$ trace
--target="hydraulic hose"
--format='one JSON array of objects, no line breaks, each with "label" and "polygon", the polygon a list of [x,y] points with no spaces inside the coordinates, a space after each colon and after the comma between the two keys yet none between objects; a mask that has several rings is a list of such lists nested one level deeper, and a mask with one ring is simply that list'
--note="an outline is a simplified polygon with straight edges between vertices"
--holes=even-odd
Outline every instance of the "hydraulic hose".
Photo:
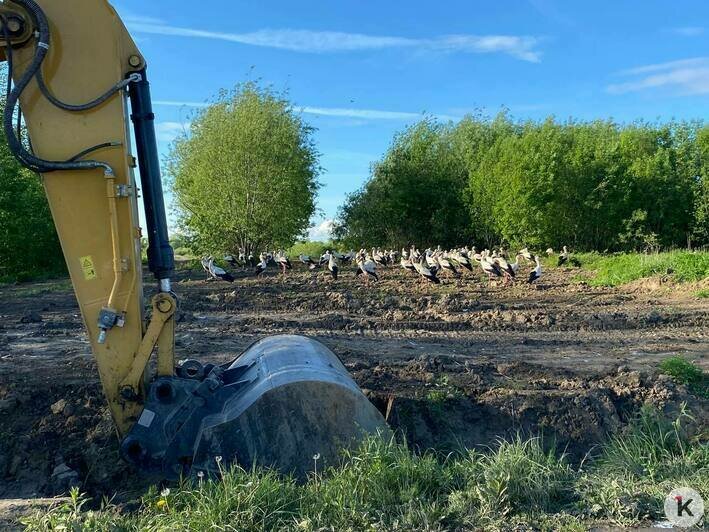
[{"label": "hydraulic hose", "polygon": [[41,67],[36,73],[36,78],[41,92],[48,101],[60,109],[72,112],[77,112],[86,111],[96,107],[106,101],[115,94],[126,87],[132,82],[140,81],[140,75],[135,73],[117,83],[103,94],[91,101],[83,104],[68,104],[60,100],[53,95],[47,86],[43,77]]},{"label": "hydraulic hose", "polygon": [[37,26],[38,40],[35,53],[29,65],[8,95],[3,118],[3,127],[11,152],[22,164],[34,170],[42,173],[63,170],[74,170],[103,168],[105,175],[114,175],[113,169],[107,163],[93,160],[81,161],[53,161],[42,159],[27,151],[18,138],[14,130],[13,118],[15,109],[20,95],[40,69],[50,46],[50,34],[48,22],[44,13],[38,5],[32,0],[9,0],[28,11],[35,20]]}]

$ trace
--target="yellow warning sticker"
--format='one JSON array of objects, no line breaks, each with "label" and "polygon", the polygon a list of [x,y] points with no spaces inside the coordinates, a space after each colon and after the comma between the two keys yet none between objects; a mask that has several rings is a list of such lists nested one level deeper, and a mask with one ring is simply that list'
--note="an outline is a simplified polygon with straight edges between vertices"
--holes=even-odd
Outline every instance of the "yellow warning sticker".
[{"label": "yellow warning sticker", "polygon": [[85,256],[79,258],[83,274],[86,280],[92,280],[97,277],[92,256]]}]

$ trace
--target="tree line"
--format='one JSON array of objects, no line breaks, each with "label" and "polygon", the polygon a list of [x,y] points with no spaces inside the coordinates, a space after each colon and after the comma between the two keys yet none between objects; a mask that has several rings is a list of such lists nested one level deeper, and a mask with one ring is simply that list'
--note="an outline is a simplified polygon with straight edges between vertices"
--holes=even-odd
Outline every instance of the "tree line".
[{"label": "tree line", "polygon": [[361,188],[349,196],[339,210],[334,236],[348,246],[378,246],[395,247],[438,244],[448,247],[470,242],[489,247],[500,244],[559,247],[566,244],[578,250],[646,250],[667,247],[709,245],[709,127],[700,121],[640,122],[621,124],[606,119],[587,122],[572,120],[514,121],[504,112],[496,117],[468,116],[457,123],[441,123],[429,117],[397,133],[384,156],[372,165],[371,176]]},{"label": "tree line", "polygon": [[[0,282],[13,282],[65,274],[66,268],[56,231],[51,218],[49,207],[39,176],[21,166],[10,151],[3,131],[0,127]],[[0,72],[0,86],[4,87],[7,82],[7,71],[5,66]],[[5,94],[0,97],[0,115],[5,109]]]}]

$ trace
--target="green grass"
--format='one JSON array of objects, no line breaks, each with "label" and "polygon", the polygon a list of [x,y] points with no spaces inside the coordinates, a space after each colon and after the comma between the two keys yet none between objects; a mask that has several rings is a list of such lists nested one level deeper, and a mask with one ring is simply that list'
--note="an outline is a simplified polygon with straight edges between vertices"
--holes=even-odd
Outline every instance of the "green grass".
[{"label": "green grass", "polygon": [[704,289],[700,290],[695,293],[695,297],[702,299],[707,298],[709,298],[709,289]]},{"label": "green grass", "polygon": [[662,373],[670,376],[676,383],[686,385],[692,393],[704,397],[709,398],[709,375],[700,368],[691,362],[679,356],[674,356],[663,360],[659,366]]},{"label": "green grass", "polygon": [[365,441],[357,451],[345,454],[343,465],[310,477],[304,484],[262,469],[246,470],[236,467],[224,472],[220,479],[183,481],[166,491],[153,488],[144,496],[139,509],[130,513],[105,501],[98,510],[88,510],[87,499],[74,490],[70,500],[23,519],[28,530],[448,530],[462,529],[507,530],[521,524],[544,530],[585,530],[592,522],[631,526],[662,518],[664,497],[674,487],[686,485],[709,497],[709,445],[687,439],[682,426],[685,413],[672,423],[653,411],[644,409],[636,420],[599,450],[598,455],[579,466],[570,465],[565,456],[546,450],[538,438],[506,440],[487,452],[469,451],[444,456],[434,453],[413,454],[405,445],[376,438]]},{"label": "green grass", "polygon": [[[709,276],[709,252],[670,251],[666,252],[649,254],[635,253],[604,255],[597,253],[581,253],[572,255],[580,262],[581,268],[589,270],[593,275],[586,281],[595,286],[616,286],[628,283],[638,279],[650,277],[657,275],[666,275],[679,282],[699,281]],[[548,268],[556,266],[557,257],[553,256],[543,259]]]}]

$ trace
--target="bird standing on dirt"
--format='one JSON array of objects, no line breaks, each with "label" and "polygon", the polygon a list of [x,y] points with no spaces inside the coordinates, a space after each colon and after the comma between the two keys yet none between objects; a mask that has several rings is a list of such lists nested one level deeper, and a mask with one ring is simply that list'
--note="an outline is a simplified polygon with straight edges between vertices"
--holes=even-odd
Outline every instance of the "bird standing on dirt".
[{"label": "bird standing on dirt", "polygon": [[563,246],[563,250],[562,252],[559,256],[557,266],[559,267],[566,263],[567,262],[569,258],[569,254],[566,246]]},{"label": "bird standing on dirt", "polygon": [[450,258],[463,268],[467,269],[468,271],[472,271],[472,265],[467,255],[464,251],[460,250],[455,250],[450,254]]},{"label": "bird standing on dirt", "polygon": [[504,277],[505,283],[507,283],[514,280],[515,276],[515,272],[505,257],[500,254],[499,256],[495,257],[494,261],[498,265],[500,270]]},{"label": "bird standing on dirt", "polygon": [[403,248],[401,252],[401,257],[400,264],[403,269],[407,271],[412,271],[412,272],[416,271],[412,261],[409,257],[408,252]]},{"label": "bird standing on dirt", "polygon": [[419,262],[413,262],[415,268],[418,274],[424,279],[435,284],[440,284],[440,281],[436,275],[435,270],[431,270],[428,264],[426,259],[426,255],[422,255],[418,261]]},{"label": "bird standing on dirt", "polygon": [[319,263],[316,263],[311,257],[306,255],[300,254],[299,257],[300,262],[308,267],[309,270],[312,270],[318,267],[319,267]]},{"label": "bird standing on dirt", "polygon": [[209,257],[202,257],[200,261],[202,267],[205,272],[209,274],[210,273],[209,264]]},{"label": "bird standing on dirt", "polygon": [[256,266],[255,272],[254,273],[257,277],[261,275],[266,271],[267,267],[267,256],[265,253],[261,253],[259,257],[260,261]]},{"label": "bird standing on dirt", "polygon": [[325,255],[327,262],[327,268],[331,275],[334,280],[337,280],[339,269],[335,256],[328,250]]},{"label": "bird standing on dirt", "polygon": [[220,279],[230,283],[234,281],[234,277],[229,273],[220,267],[214,264],[214,258],[209,256],[208,262],[209,274],[213,277],[211,278]]},{"label": "bird standing on dirt", "polygon": [[358,254],[356,261],[358,269],[354,275],[358,276],[363,273],[365,277],[365,283],[368,284],[370,276],[376,281],[378,281],[378,276],[376,272],[376,263],[370,258],[362,254]]},{"label": "bird standing on dirt", "polygon": [[528,283],[531,284],[538,280],[542,274],[542,267],[538,256],[535,255],[534,258],[536,265],[535,269],[530,272],[528,279]]},{"label": "bird standing on dirt", "polygon": [[522,253],[518,253],[515,258],[515,262],[509,264],[509,265],[515,274],[515,277],[518,272],[519,272],[520,266],[520,258],[524,258],[524,256]]},{"label": "bird standing on dirt", "polygon": [[373,248],[371,251],[371,259],[378,265],[383,266],[381,267],[386,267],[387,260],[385,255],[383,254],[379,248],[375,249]]},{"label": "bird standing on dirt", "polygon": [[445,253],[441,252],[437,252],[434,257],[439,267],[439,271],[445,271],[457,277],[459,274],[454,266],[448,258]]},{"label": "bird standing on dirt", "polygon": [[493,277],[498,278],[502,276],[502,272],[498,264],[492,259],[488,256],[486,251],[483,251],[480,255],[480,263],[481,267],[488,277],[488,281],[492,281]]},{"label": "bird standing on dirt", "polygon": [[281,251],[278,251],[275,255],[274,259],[277,264],[281,267],[282,273],[285,276],[286,270],[292,269],[292,265],[287,255]]}]

